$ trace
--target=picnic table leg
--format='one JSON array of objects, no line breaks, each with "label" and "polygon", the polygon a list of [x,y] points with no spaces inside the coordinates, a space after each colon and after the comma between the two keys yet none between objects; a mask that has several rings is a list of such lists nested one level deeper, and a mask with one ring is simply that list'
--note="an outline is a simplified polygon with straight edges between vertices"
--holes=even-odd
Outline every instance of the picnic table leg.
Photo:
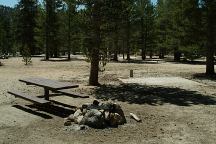
[{"label": "picnic table leg", "polygon": [[49,100],[49,89],[44,88],[44,92],[46,92],[44,94],[45,100]]}]

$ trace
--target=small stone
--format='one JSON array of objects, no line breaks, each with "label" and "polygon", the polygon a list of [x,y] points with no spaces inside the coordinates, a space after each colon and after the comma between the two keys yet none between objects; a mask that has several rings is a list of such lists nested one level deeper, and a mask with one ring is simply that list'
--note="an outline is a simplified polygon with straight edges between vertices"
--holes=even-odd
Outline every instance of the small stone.
[{"label": "small stone", "polygon": [[98,111],[102,112],[100,113],[104,113],[104,110],[102,109]]},{"label": "small stone", "polygon": [[64,121],[64,126],[69,126],[73,123],[67,118],[65,118]]},{"label": "small stone", "polygon": [[99,106],[98,105],[101,103],[99,101],[95,100],[93,101],[93,105]]},{"label": "small stone", "polygon": [[110,126],[114,126],[114,127],[122,124],[122,118],[123,120],[122,116],[121,116],[117,113],[111,113],[110,115],[109,122]]},{"label": "small stone", "polygon": [[82,115],[80,116],[76,119],[75,123],[80,124],[84,116]]},{"label": "small stone", "polygon": [[91,104],[90,103],[86,103],[82,105],[82,107],[83,109],[87,109]]},{"label": "small stone", "polygon": [[82,112],[83,116],[84,115],[87,113],[87,109],[83,109]]},{"label": "small stone", "polygon": [[72,121],[70,122],[74,122],[74,114],[72,114],[67,118],[70,120]]},{"label": "small stone", "polygon": [[114,109],[115,113],[118,113],[121,117],[122,118],[120,122],[119,121],[120,125],[126,123],[126,119],[123,111],[120,105],[119,105],[115,103],[114,105]]},{"label": "small stone", "polygon": [[82,112],[81,109],[79,109],[74,113],[73,117],[74,115],[74,119],[77,119],[81,114],[82,116]]},{"label": "small stone", "polygon": [[84,130],[89,129],[89,127],[85,125],[80,125],[80,130]]},{"label": "small stone", "polygon": [[84,116],[80,124],[86,125],[94,128],[104,128],[105,122],[104,124],[104,119],[102,114],[99,110],[95,109],[92,109],[88,111]]},{"label": "small stone", "polygon": [[107,120],[107,123],[110,119],[110,115],[109,111],[105,111],[104,116],[106,122]]}]

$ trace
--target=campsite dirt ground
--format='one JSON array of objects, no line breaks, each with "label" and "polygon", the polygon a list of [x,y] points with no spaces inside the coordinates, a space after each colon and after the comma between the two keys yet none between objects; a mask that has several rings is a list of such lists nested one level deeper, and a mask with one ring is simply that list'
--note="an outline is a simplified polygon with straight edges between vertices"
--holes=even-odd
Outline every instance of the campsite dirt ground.
[{"label": "campsite dirt ground", "polygon": [[[106,67],[106,71],[100,74],[100,83],[108,85],[97,88],[87,86],[89,71],[89,64],[81,59],[75,58],[69,62],[65,61],[55,62],[40,61],[41,58],[32,58],[33,64],[30,66],[24,66],[21,58],[11,58],[7,60],[1,60],[5,66],[0,66],[0,143],[5,144],[40,144],[60,144],[64,143],[73,144],[93,144],[98,143],[113,144],[117,143],[132,144],[148,143],[149,144],[192,144],[196,143],[205,144],[216,144],[216,81],[197,76],[193,76],[197,73],[204,73],[205,69],[205,65],[197,65],[173,63],[169,62],[149,63],[109,63]],[[107,100],[114,101],[122,106],[127,119],[127,124],[117,128],[97,129],[90,129],[82,131],[75,131],[65,130],[63,123],[63,116],[57,113],[45,112],[39,108],[31,107],[31,104],[21,99],[16,99],[7,93],[7,91],[13,89],[31,93],[37,95],[43,94],[43,89],[33,86],[27,86],[17,80],[26,77],[43,77],[56,80],[73,82],[82,85],[75,91],[80,91],[92,96],[88,99],[80,99],[63,96],[52,97],[51,99],[73,106],[79,106],[84,103],[91,102],[96,98],[102,101]],[[200,85],[188,85],[188,89],[175,88],[175,82],[173,82],[173,87],[154,86],[122,85],[118,78],[128,78],[130,68],[134,70],[134,77],[151,77],[172,76],[186,78],[200,83]],[[142,123],[138,123],[128,117],[130,112],[137,114],[142,119]]]}]

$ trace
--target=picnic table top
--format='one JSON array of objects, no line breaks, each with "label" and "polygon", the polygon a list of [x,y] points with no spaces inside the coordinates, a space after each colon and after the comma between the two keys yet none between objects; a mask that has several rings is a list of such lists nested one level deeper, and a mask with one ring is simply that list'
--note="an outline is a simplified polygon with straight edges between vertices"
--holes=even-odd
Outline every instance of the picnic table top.
[{"label": "picnic table top", "polygon": [[34,85],[50,89],[57,90],[65,89],[74,88],[78,87],[79,85],[74,84],[67,82],[60,82],[56,80],[52,80],[43,78],[27,78],[23,79],[18,80],[27,84]]}]

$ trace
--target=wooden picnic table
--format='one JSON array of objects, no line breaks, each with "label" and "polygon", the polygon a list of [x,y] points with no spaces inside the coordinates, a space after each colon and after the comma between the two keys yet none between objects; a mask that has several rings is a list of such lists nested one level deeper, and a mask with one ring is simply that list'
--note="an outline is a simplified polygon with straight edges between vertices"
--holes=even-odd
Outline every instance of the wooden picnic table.
[{"label": "wooden picnic table", "polygon": [[79,87],[79,85],[70,83],[68,82],[61,82],[54,80],[47,79],[43,78],[27,78],[23,79],[18,80],[25,83],[28,85],[35,85],[41,87],[45,88],[44,89],[44,94],[45,100],[49,100],[49,91],[59,92],[58,91],[58,90],[62,90],[66,89]]}]

